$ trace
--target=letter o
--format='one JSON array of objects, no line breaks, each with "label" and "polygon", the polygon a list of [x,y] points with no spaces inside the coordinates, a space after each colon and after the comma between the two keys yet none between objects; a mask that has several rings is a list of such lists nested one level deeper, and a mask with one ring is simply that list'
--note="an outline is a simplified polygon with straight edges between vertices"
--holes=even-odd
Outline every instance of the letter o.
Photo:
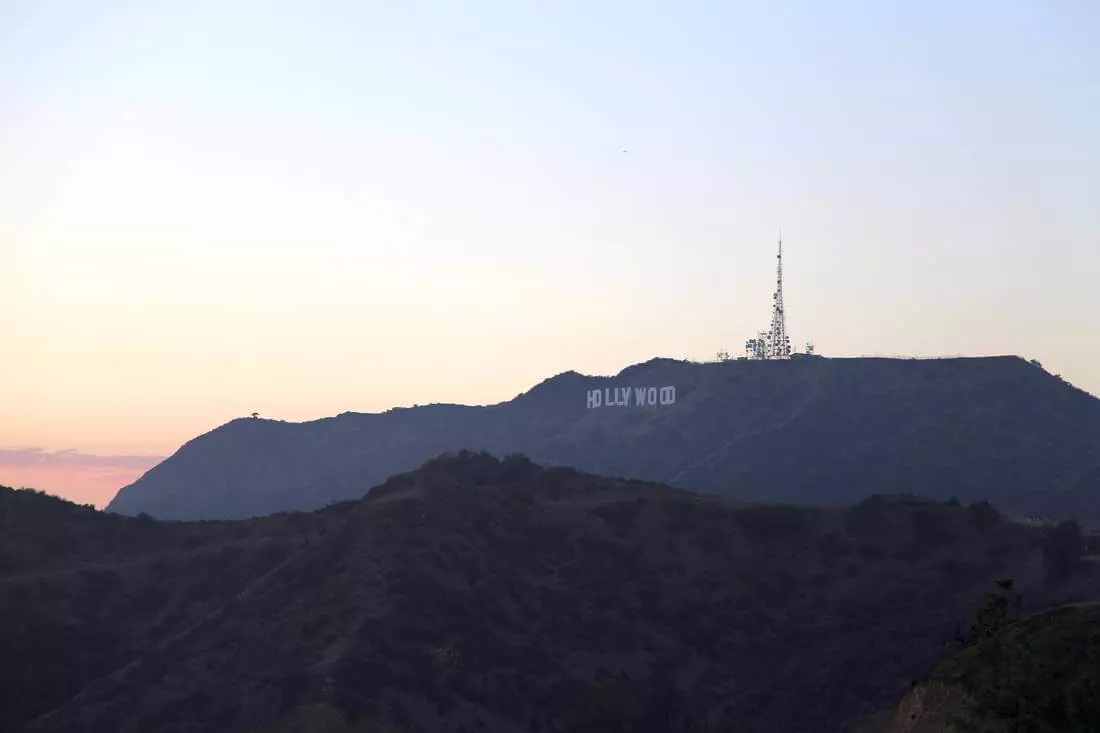
[{"label": "letter o", "polygon": [[657,403],[658,396],[656,387],[650,387],[647,391],[647,401],[648,405],[656,405]]},{"label": "letter o", "polygon": [[666,386],[661,388],[660,393],[660,401],[661,405],[670,405],[675,403],[675,386]]}]

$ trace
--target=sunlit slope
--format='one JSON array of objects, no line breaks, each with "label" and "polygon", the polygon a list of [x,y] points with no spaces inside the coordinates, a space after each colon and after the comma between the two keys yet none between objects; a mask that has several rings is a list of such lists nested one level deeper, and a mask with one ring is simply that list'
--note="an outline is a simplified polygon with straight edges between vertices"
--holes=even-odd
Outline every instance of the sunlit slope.
[{"label": "sunlit slope", "polygon": [[[411,469],[440,452],[465,448],[502,455],[519,451],[542,463],[573,466],[586,471],[669,483],[675,486],[743,498],[833,503],[852,501],[878,492],[993,500],[1010,512],[1100,520],[1100,401],[1019,357],[992,357],[937,360],[841,359],[810,358],[779,362],[734,361],[710,365],[659,359],[630,367],[614,377],[588,377],[571,372],[549,379],[509,402],[483,407],[435,405],[371,414],[349,413],[303,424],[241,418],[195,439],[116,496],[111,511],[176,518],[248,517],[286,509],[321,507],[335,499],[356,498],[389,475]],[[587,407],[587,391],[675,386],[674,404]]]}]

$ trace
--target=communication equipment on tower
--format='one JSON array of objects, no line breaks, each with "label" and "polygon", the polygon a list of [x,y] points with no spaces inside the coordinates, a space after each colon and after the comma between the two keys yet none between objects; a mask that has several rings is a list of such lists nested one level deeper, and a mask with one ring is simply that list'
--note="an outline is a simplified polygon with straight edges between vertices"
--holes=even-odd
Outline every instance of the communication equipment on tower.
[{"label": "communication equipment on tower", "polygon": [[[768,330],[759,332],[755,338],[748,339],[745,343],[745,355],[737,359],[742,360],[790,359],[792,355],[791,340],[787,333],[783,295],[782,238],[781,233],[778,242],[776,286],[773,297],[771,325]],[[729,355],[723,351],[718,354],[719,361],[729,360]],[[813,344],[807,343],[806,354],[813,354]]]}]

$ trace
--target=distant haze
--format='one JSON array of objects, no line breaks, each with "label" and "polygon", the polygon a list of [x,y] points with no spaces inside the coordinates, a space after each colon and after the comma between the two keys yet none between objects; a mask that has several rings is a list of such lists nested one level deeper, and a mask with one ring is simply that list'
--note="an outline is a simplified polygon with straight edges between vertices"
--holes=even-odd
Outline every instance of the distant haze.
[{"label": "distant haze", "polygon": [[[768,322],[778,229],[783,228],[789,332],[797,349],[809,338],[826,354],[1020,354],[1100,394],[1096,317],[1100,312],[1100,134],[1100,7],[1093,3],[695,3],[196,2],[156,3],[13,0],[0,13],[0,450],[162,457],[199,433],[251,412],[288,421],[437,401],[479,404],[502,401],[563,370],[607,374],[655,356],[706,359],[722,348],[735,353]],[[128,478],[69,466],[49,478],[49,490],[79,498],[125,484],[144,469],[127,464]],[[0,461],[0,485],[43,479],[10,461]]]}]

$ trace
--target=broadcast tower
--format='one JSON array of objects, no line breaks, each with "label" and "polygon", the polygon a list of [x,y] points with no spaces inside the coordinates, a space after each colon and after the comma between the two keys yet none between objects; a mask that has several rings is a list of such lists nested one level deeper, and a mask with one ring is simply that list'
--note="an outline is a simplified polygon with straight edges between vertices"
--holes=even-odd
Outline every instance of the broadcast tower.
[{"label": "broadcast tower", "polygon": [[791,354],[790,340],[786,332],[782,280],[783,275],[782,266],[782,238],[780,233],[778,244],[777,267],[777,283],[776,290],[773,296],[773,309],[771,327],[766,337],[764,359],[789,359]]},{"label": "broadcast tower", "polygon": [[[739,359],[757,360],[776,359],[792,359],[790,339],[787,333],[783,295],[782,236],[780,231],[778,244],[776,288],[773,297],[772,319],[770,329],[758,332],[757,337],[749,339],[745,344],[745,355]],[[723,351],[718,354],[718,361],[725,361],[729,359],[729,354]],[[812,345],[808,343],[806,349],[807,355],[814,353]]]}]

